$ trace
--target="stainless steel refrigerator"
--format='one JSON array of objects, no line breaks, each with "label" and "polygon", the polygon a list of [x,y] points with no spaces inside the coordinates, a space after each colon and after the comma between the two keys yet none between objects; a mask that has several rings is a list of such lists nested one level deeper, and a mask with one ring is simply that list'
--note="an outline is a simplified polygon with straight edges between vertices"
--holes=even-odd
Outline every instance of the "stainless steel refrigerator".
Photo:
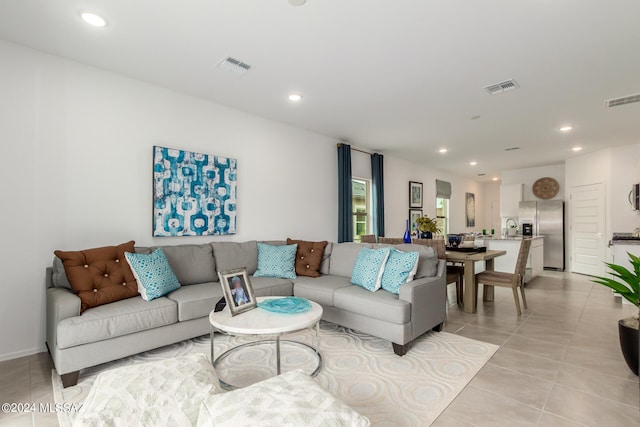
[{"label": "stainless steel refrigerator", "polygon": [[551,200],[547,201],[525,201],[519,203],[519,217],[520,229],[522,229],[522,224],[529,223],[533,225],[533,235],[539,235],[544,237],[544,268],[563,271],[565,267],[564,258],[565,251],[564,238],[564,202],[560,200]]}]

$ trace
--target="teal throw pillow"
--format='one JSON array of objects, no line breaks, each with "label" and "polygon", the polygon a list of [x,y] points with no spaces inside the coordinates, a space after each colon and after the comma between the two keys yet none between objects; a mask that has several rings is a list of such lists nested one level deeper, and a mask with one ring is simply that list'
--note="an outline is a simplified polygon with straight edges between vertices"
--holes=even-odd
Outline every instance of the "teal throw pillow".
[{"label": "teal throw pillow", "polygon": [[180,284],[177,278],[171,268],[162,248],[158,248],[149,255],[125,252],[125,257],[130,266],[138,285],[138,291],[145,301],[151,301],[167,294],[179,288]]},{"label": "teal throw pillow", "polygon": [[352,271],[351,283],[363,287],[368,290],[374,292],[380,289],[382,276],[384,271],[384,268],[390,253],[390,248],[372,249],[366,248],[362,248],[358,255]]},{"label": "teal throw pillow", "polygon": [[258,243],[258,266],[257,270],[254,274],[255,277],[271,277],[293,279],[297,278],[295,271],[295,260],[297,249],[297,244],[280,246],[268,245],[269,244]]},{"label": "teal throw pillow", "polygon": [[394,294],[399,294],[400,285],[407,283],[412,280],[416,273],[418,265],[419,256],[419,252],[405,252],[392,248],[383,273],[381,283],[382,289]]}]

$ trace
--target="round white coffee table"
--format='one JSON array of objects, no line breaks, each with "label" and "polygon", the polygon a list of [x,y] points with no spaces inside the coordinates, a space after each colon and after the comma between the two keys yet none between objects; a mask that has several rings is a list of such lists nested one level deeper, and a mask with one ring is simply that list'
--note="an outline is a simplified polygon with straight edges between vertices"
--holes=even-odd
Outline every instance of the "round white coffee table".
[{"label": "round white coffee table", "polygon": [[[310,376],[316,376],[322,366],[322,359],[318,350],[319,326],[323,311],[321,306],[310,300],[311,308],[307,312],[288,314],[270,312],[259,307],[242,313],[232,317],[229,308],[225,307],[222,311],[210,313],[209,320],[211,327],[210,339],[211,343],[211,360],[214,368],[225,359],[243,348],[274,343],[276,347],[276,375],[281,375],[281,360],[280,355],[281,345],[281,336],[297,332],[315,327],[315,341],[313,346],[300,342],[288,340],[282,340],[288,344],[304,348],[312,351],[317,359],[317,364]],[[263,337],[272,337],[276,340],[263,340],[242,344],[226,351],[216,358],[214,352],[214,334],[217,331],[230,335],[246,335]],[[230,384],[219,378],[221,385],[227,389],[239,388]],[[257,297],[257,303],[270,299],[282,297]]]}]

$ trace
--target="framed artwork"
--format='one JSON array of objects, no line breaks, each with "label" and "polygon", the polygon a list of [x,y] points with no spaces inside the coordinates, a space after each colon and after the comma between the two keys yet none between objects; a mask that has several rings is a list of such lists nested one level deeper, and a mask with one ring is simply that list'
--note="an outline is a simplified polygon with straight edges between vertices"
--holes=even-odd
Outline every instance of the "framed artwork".
[{"label": "framed artwork", "polygon": [[465,193],[465,209],[466,223],[466,227],[475,227],[475,197],[474,193]]},{"label": "framed artwork", "polygon": [[222,157],[162,147],[153,146],[153,236],[195,236],[236,234],[236,219],[237,163],[236,159]]},{"label": "framed artwork", "polygon": [[409,212],[409,217],[410,229],[411,233],[415,233],[417,229],[417,223],[416,225],[417,218],[419,218],[423,216],[423,210],[419,209],[410,209]]},{"label": "framed artwork", "polygon": [[257,307],[257,302],[246,269],[242,268],[220,272],[219,276],[223,292],[232,316],[239,314]]},{"label": "framed artwork", "polygon": [[423,208],[423,183],[410,181],[409,184],[409,208]]}]

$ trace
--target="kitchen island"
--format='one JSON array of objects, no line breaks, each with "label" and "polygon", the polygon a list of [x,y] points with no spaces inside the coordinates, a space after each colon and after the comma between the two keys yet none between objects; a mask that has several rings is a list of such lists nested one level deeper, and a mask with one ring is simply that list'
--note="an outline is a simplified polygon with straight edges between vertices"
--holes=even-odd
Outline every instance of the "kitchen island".
[{"label": "kitchen island", "polygon": [[[499,238],[488,237],[476,239],[476,246],[486,246],[488,250],[505,250],[507,254],[495,259],[494,267],[495,271],[498,271],[510,273],[514,273],[522,238],[522,236],[513,236],[515,237]],[[544,240],[543,236],[533,236],[532,243],[526,266],[525,277],[525,283],[542,274],[544,267]]]}]

